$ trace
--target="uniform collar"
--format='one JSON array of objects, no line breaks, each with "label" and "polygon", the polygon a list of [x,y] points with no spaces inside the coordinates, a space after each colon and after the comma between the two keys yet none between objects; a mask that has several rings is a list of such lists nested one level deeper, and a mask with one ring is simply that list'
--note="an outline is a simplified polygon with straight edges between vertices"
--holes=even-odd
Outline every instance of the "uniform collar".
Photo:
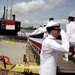
[{"label": "uniform collar", "polygon": [[71,24],[75,24],[75,22],[73,21],[72,21],[65,26],[68,27],[70,23]]},{"label": "uniform collar", "polygon": [[71,23],[75,23],[74,21],[69,22]]},{"label": "uniform collar", "polygon": [[51,35],[48,35],[48,38],[54,39],[56,38]]}]

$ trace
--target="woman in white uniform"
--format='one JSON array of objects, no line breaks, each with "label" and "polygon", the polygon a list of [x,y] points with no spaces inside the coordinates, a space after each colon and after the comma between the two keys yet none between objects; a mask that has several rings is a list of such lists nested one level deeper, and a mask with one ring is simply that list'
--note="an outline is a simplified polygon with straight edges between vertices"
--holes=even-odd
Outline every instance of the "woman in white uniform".
[{"label": "woman in white uniform", "polygon": [[[48,34],[49,34],[47,38],[45,38],[42,44],[42,49],[40,55],[40,65],[39,74],[42,75],[56,75],[57,60],[58,56],[58,51],[67,52],[69,52],[69,44],[68,39],[64,31],[62,29],[61,32],[60,31],[60,24],[56,22],[52,22],[52,23],[49,24],[48,22],[48,25],[46,27]],[[58,36],[59,33],[60,32],[62,38],[62,44],[57,43],[55,38]]]}]

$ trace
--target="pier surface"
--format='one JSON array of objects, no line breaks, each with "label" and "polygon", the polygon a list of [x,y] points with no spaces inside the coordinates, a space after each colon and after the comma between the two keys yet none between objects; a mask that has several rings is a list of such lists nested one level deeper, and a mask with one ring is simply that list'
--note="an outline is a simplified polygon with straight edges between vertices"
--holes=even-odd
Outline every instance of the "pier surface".
[{"label": "pier surface", "polygon": [[59,51],[58,62],[58,72],[65,73],[75,73],[75,57],[69,57],[70,60],[68,61],[63,60],[63,57],[64,53],[60,52]]}]

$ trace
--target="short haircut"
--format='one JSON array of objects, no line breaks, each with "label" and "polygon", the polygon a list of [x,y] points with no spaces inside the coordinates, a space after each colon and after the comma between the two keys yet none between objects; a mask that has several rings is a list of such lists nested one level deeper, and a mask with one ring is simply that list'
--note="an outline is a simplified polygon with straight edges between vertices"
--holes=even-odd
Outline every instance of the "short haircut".
[{"label": "short haircut", "polygon": [[52,18],[49,18],[49,21],[54,20],[53,16]]},{"label": "short haircut", "polygon": [[73,21],[74,21],[74,17],[70,16],[69,15],[68,20]]},{"label": "short haircut", "polygon": [[55,27],[47,27],[46,29],[49,34],[54,28]]}]

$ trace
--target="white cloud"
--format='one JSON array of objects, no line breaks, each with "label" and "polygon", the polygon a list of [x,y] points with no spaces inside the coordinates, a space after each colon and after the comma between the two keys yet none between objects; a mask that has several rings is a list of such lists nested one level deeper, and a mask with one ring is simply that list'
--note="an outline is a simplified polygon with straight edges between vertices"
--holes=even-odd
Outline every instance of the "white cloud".
[{"label": "white cloud", "polygon": [[71,12],[70,11],[69,16],[74,16],[75,18],[75,10]]},{"label": "white cloud", "polygon": [[30,2],[24,2],[18,3],[13,6],[13,11],[18,14],[25,14],[37,11],[38,10],[47,10],[52,8],[56,6],[57,5],[61,4],[63,0],[57,0],[59,1],[55,0],[33,0]]},{"label": "white cloud", "polygon": [[[61,4],[63,0],[57,0],[59,1],[53,0],[33,0],[29,2],[24,2],[26,1],[18,3],[17,2],[14,6],[13,4],[13,9],[12,9],[14,14],[17,14],[15,15],[20,14],[18,15],[22,14],[20,15],[24,14],[22,15],[27,14],[33,12],[35,12],[39,10],[39,11],[43,10],[47,10],[52,8],[59,4]],[[1,13],[2,12],[3,14],[3,7],[0,12]],[[8,14],[10,17],[10,11],[9,12]],[[10,10],[10,8],[10,7],[7,8]]]},{"label": "white cloud", "polygon": [[45,10],[51,9],[58,5],[62,3],[63,0],[57,0],[59,1],[55,0],[47,0],[46,4],[44,5],[42,9]]},{"label": "white cloud", "polygon": [[37,21],[25,20],[24,19],[23,24],[31,25],[34,24],[37,24]]},{"label": "white cloud", "polygon": [[24,20],[23,22],[22,20],[22,24],[23,28],[25,25],[26,27],[29,26],[33,26],[34,27],[46,24],[48,21],[46,20],[47,21],[42,21],[30,20]]},{"label": "white cloud", "polygon": [[68,20],[64,19],[60,20],[57,21],[59,21],[61,25],[66,25],[68,22]]},{"label": "white cloud", "polygon": [[27,3],[25,2],[18,3],[13,6],[13,10],[15,13],[26,14],[24,13],[29,13],[35,11],[36,11],[42,8],[42,7],[45,3],[45,1],[41,0],[32,0],[32,1]]}]

